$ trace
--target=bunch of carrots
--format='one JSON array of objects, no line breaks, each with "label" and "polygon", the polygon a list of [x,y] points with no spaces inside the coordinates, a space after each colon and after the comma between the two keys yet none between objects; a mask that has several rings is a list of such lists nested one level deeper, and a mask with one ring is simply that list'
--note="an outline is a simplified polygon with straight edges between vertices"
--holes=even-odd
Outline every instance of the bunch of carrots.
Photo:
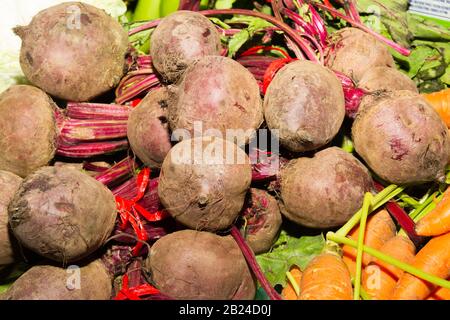
[{"label": "bunch of carrots", "polygon": [[[288,285],[281,291],[284,298],[290,300],[349,300],[353,299],[394,300],[450,300],[450,229],[450,187],[437,199],[433,199],[435,207],[417,221],[415,228],[417,235],[429,238],[423,247],[417,247],[403,231],[397,232],[396,226],[388,211],[382,208],[375,211],[374,200],[371,194],[367,194],[362,209],[345,225],[335,233],[331,232],[327,234],[328,244],[324,252],[313,259],[302,272],[296,265],[287,273]],[[370,209],[374,213],[368,217]]]}]

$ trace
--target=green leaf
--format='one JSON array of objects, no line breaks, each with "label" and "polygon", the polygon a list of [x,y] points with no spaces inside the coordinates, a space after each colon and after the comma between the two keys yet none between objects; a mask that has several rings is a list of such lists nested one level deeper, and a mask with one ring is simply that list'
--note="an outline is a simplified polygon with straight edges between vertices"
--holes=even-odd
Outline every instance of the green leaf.
[{"label": "green leaf", "polygon": [[244,16],[236,16],[232,18],[225,21],[225,23],[230,24],[246,24],[247,27],[231,37],[228,47],[229,51],[229,57],[233,57],[247,41],[248,41],[258,32],[262,31],[267,28],[273,27],[273,25],[265,20],[256,17]]},{"label": "green leaf", "polygon": [[237,0],[217,0],[215,4],[215,9],[231,9],[236,1]]},{"label": "green leaf", "polygon": [[263,254],[257,256],[257,260],[270,283],[274,286],[278,284],[284,286],[286,283],[286,273],[294,265],[303,270],[312,258],[321,253],[325,245],[325,240],[323,235],[313,236],[305,236],[298,238],[290,236],[286,231],[282,231],[271,252]]}]

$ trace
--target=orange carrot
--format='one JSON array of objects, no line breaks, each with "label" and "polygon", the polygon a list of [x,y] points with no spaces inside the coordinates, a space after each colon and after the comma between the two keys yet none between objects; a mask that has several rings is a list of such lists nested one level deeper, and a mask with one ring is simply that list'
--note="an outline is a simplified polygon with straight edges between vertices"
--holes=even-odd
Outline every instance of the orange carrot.
[{"label": "orange carrot", "polygon": [[[281,292],[282,296],[285,300],[298,300],[298,297],[293,287],[289,281],[288,284],[283,288],[282,293]],[[302,273],[300,269],[296,266],[295,266],[290,269],[290,272],[294,279],[296,283],[300,286],[301,279],[302,277]]]},{"label": "orange carrot", "polygon": [[[428,300],[450,300],[450,289],[439,287],[426,299]],[[450,280],[450,277],[449,279],[446,280]]]},{"label": "orange carrot", "polygon": [[433,236],[440,235],[446,233],[450,231],[450,188],[446,188],[448,189],[444,192],[442,200],[438,203],[434,209],[421,219],[419,221],[416,225],[416,231],[418,235],[425,236]]},{"label": "orange carrot", "polygon": [[[403,273],[403,271],[398,268],[379,260],[374,259],[367,265],[362,274],[362,286],[373,300],[386,300],[391,297],[398,280]],[[406,263],[410,263],[413,261],[415,254],[415,247],[411,240],[407,237],[402,235],[397,235],[386,242],[380,249],[381,252]]]},{"label": "orange carrot", "polygon": [[[375,249],[381,248],[387,241],[395,236],[396,232],[395,224],[389,214],[386,210],[380,210],[369,217],[367,221],[365,238],[364,240],[364,244]],[[355,248],[345,245],[343,247],[343,260],[346,264],[352,276],[354,276],[356,268],[356,258],[357,252]],[[359,231],[359,226],[355,226],[349,234],[350,238],[357,240]],[[367,265],[371,260],[371,256],[364,252],[362,263],[363,267]]]},{"label": "orange carrot", "polygon": [[424,94],[422,95],[434,108],[439,114],[448,127],[450,128],[450,88],[448,88],[437,92],[428,94]]},{"label": "orange carrot", "polygon": [[315,257],[307,266],[303,273],[300,286],[300,300],[352,300],[353,296],[353,293],[350,274],[348,268],[339,256],[329,253],[324,253]]},{"label": "orange carrot", "polygon": [[[418,269],[444,279],[448,278],[450,275],[450,232],[432,239],[421,249],[415,257],[411,265]],[[428,297],[436,288],[436,286],[428,282],[418,278],[408,273],[404,273],[400,278],[394,291],[393,298],[395,300],[422,300]]]}]

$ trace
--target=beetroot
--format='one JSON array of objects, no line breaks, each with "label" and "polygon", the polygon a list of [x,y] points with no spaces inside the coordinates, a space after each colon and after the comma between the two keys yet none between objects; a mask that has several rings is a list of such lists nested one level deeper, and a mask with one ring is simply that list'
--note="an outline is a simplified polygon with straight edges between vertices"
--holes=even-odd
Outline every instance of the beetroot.
[{"label": "beetroot", "polygon": [[255,292],[255,284],[245,259],[233,238],[229,236],[223,237],[207,232],[202,232],[190,230],[185,230],[172,233],[160,239],[154,244],[146,261],[147,267],[151,274],[151,278],[155,285],[164,294],[176,299],[199,300],[203,299],[214,300],[249,300],[254,298]]},{"label": "beetroot", "polygon": [[238,216],[243,206],[246,193],[250,186],[252,171],[249,159],[245,153],[234,144],[216,137],[205,137],[182,141],[173,147],[164,161],[162,166],[158,188],[158,192],[161,202],[169,213],[178,221],[192,229],[214,231],[221,230],[229,227]]},{"label": "beetroot", "polygon": [[170,134],[167,121],[167,105],[168,93],[165,88],[159,88],[149,93],[131,113],[128,122],[128,128],[127,135],[133,152],[143,161],[146,166],[152,167],[160,167],[165,157],[171,148]]},{"label": "beetroot", "polygon": [[105,186],[88,175],[75,169],[67,168],[44,167],[25,178],[8,207],[10,226],[19,243],[43,256],[63,263],[76,261],[87,256],[102,246],[112,231],[116,220],[116,207],[114,196]]},{"label": "beetroot", "polygon": [[[203,132],[211,129],[218,131],[224,136],[231,135],[226,139],[233,140],[240,145],[248,143],[263,121],[262,103],[258,85],[252,74],[244,67],[237,62],[229,58],[217,56],[208,56],[200,59],[187,69],[180,83],[174,90],[169,106],[169,121],[172,131],[179,130],[188,130],[191,134],[195,131],[201,135],[209,135]],[[196,128],[196,124],[201,125],[203,128]]]},{"label": "beetroot", "polygon": [[365,97],[362,102],[358,113],[352,128],[352,132],[355,149],[373,171],[384,180],[397,184],[414,184],[432,181],[445,181],[445,168],[450,155],[450,145],[449,134],[446,126],[436,111],[417,93],[403,90],[376,94]]},{"label": "beetroot", "polygon": [[268,127],[272,130],[277,130],[281,145],[295,152],[302,152],[317,149],[329,143],[338,132],[343,122],[345,115],[345,100],[342,86],[339,80],[330,70],[310,61],[296,61],[282,68],[276,75],[267,90],[264,103],[264,114]]},{"label": "beetroot", "polygon": [[15,33],[22,38],[20,61],[22,69],[29,81],[46,92],[61,99],[75,101],[87,101],[115,87],[119,82],[124,73],[125,67],[125,56],[128,50],[128,38],[127,33],[118,22],[101,10],[93,6],[78,2],[67,2],[46,9],[36,14],[28,26],[14,28]]},{"label": "beetroot", "polygon": [[34,266],[26,272],[17,280],[14,283],[2,297],[1,300],[109,300],[112,292],[112,280],[110,275],[103,264],[100,260],[96,260],[88,264],[80,267],[81,268],[66,269],[50,265],[40,265]]},{"label": "beetroot", "polygon": [[54,113],[56,107],[52,100],[41,90],[28,85],[18,85],[11,87],[0,95],[0,148],[2,151],[0,155],[0,170],[5,170],[16,174],[22,177],[26,176],[35,170],[48,164],[55,154],[57,130]]},{"label": "beetroot", "polygon": [[207,18],[201,14],[196,12],[183,10],[175,12],[164,18],[154,31],[151,37],[151,48],[150,53],[153,58],[153,64],[158,72],[169,82],[176,82],[187,68],[197,59],[210,55],[220,55],[221,51],[221,43],[220,36],[213,23]]},{"label": "beetroot", "polygon": [[7,209],[9,204],[20,185],[22,179],[14,174],[6,171],[0,171],[0,269],[4,266],[13,263],[15,260],[15,252],[13,242],[14,241],[11,236],[8,224],[8,211]]},{"label": "beetroot", "polygon": [[332,35],[332,42],[327,59],[327,66],[331,69],[342,73],[350,77],[356,82],[360,81],[365,72],[375,67],[381,66],[394,67],[394,60],[386,45],[379,41],[371,35],[359,29],[353,28],[345,28],[338,31]]},{"label": "beetroot", "polygon": [[381,67],[375,67],[370,69],[365,72],[358,84],[358,87],[370,92],[383,90],[385,91],[408,90],[416,93],[420,93],[419,92],[415,83],[409,77],[398,70],[394,68],[379,66]]},{"label": "beetroot", "polygon": [[242,216],[244,220],[244,224],[241,230],[248,244],[255,254],[260,254],[268,251],[271,247],[278,234],[282,221],[280,210],[278,206],[277,200],[266,191],[260,189],[252,188],[249,192]]},{"label": "beetroot", "polygon": [[301,225],[313,228],[331,228],[343,225],[347,220],[353,216],[362,205],[364,194],[373,188],[373,182],[369,172],[365,166],[352,155],[335,146],[318,152],[311,158],[304,157],[290,161],[281,171],[280,206],[281,212],[289,219]]}]

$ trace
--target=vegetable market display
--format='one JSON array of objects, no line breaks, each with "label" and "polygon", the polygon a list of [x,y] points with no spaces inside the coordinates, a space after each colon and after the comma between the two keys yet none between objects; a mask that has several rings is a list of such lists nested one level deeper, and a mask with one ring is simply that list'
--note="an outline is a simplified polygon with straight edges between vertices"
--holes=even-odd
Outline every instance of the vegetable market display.
[{"label": "vegetable market display", "polygon": [[21,64],[0,79],[0,300],[169,300],[173,299],[264,300],[450,300],[450,118],[449,99],[450,53],[448,27],[409,12],[407,0],[369,0],[141,1],[122,1],[108,1],[53,2],[13,31],[21,40],[20,52],[9,51],[14,63],[0,64],[0,68]]}]

